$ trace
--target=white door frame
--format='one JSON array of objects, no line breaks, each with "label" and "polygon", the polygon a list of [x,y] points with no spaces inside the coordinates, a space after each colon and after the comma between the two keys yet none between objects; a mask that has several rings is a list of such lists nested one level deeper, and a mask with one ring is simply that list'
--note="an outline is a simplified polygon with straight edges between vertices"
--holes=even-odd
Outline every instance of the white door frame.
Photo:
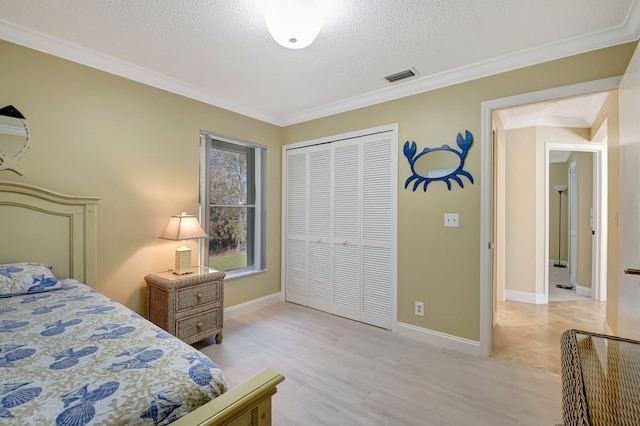
[{"label": "white door frame", "polygon": [[612,77],[605,79],[550,89],[487,101],[481,103],[481,177],[480,181],[481,191],[480,246],[480,355],[486,357],[490,356],[493,315],[492,308],[492,299],[495,295],[491,278],[491,266],[493,249],[491,238],[491,190],[493,185],[492,178],[493,173],[491,160],[492,156],[492,114],[493,110],[564,98],[617,89],[622,77]]},{"label": "white door frame", "polygon": [[574,232],[577,241],[577,213],[578,211],[577,206],[578,200],[577,193],[577,163],[575,160],[570,163],[568,170],[568,189],[567,193],[568,217],[567,235],[568,241],[568,256],[569,284],[576,286],[574,290],[577,294],[577,271],[576,271],[578,251],[574,241]]},{"label": "white door frame", "polygon": [[[608,160],[607,153],[607,145],[602,144],[598,145],[594,144],[545,143],[545,186],[546,190],[545,199],[549,200],[550,193],[549,168],[549,161],[550,151],[556,150],[582,152],[592,152],[594,156],[594,171],[593,184],[594,190],[593,209],[595,250],[592,254],[594,266],[592,270],[596,272],[592,277],[592,299],[606,301],[607,241],[607,214],[608,180],[606,170]],[[547,203],[545,218],[545,285],[544,304],[548,303],[549,289],[549,258],[550,254],[549,241],[549,209]]]}]

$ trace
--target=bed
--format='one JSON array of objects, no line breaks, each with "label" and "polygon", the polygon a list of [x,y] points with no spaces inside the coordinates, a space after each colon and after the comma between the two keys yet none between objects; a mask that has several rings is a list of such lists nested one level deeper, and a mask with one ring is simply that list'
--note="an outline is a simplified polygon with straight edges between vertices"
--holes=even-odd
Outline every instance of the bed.
[{"label": "bed", "polygon": [[22,183],[0,181],[0,334],[0,424],[6,419],[21,424],[81,425],[86,424],[267,425],[271,425],[271,398],[284,377],[275,371],[268,369],[232,389],[228,389],[222,373],[214,361],[125,307],[97,292],[97,249],[96,234],[98,198],[67,196]]}]

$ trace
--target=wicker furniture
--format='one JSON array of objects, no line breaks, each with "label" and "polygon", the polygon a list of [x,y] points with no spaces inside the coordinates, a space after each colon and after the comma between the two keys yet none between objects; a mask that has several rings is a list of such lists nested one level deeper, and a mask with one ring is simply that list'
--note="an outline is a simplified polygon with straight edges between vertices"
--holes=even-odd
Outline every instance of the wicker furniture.
[{"label": "wicker furniture", "polygon": [[583,425],[597,426],[602,425],[640,425],[640,342],[623,338],[575,330],[567,330],[561,337],[563,413],[564,426]]},{"label": "wicker furniture", "polygon": [[147,314],[150,321],[189,344],[214,336],[217,344],[222,342],[223,320],[223,281],[225,273],[217,271],[204,267],[193,267],[193,274],[183,275],[177,275],[170,271],[149,274],[144,277],[147,284]]}]

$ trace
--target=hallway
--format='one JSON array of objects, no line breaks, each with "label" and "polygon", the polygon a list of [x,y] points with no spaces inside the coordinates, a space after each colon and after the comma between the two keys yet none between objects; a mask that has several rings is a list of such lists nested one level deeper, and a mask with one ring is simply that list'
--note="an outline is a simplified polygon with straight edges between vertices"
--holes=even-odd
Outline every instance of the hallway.
[{"label": "hallway", "polygon": [[604,326],[606,307],[606,302],[585,299],[550,302],[546,305],[537,305],[510,301],[498,302],[497,323],[493,330],[492,347],[492,357],[517,363],[522,365],[545,370],[556,374],[560,374],[560,336],[565,330],[574,328],[594,332],[605,333]]},{"label": "hallway", "polygon": [[549,261],[549,302],[576,300],[592,300],[588,297],[577,294],[575,287],[572,289],[567,289],[559,288],[555,285],[570,285],[569,271],[568,268],[561,268],[553,267],[554,261]]}]

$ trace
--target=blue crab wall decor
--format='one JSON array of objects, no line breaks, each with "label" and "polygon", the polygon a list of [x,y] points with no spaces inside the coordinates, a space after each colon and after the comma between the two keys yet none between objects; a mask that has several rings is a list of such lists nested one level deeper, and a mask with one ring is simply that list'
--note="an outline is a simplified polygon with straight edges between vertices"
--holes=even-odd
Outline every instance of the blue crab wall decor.
[{"label": "blue crab wall decor", "polygon": [[[457,134],[457,144],[462,151],[458,151],[445,144],[437,148],[424,148],[423,151],[416,155],[417,147],[413,140],[410,146],[408,141],[405,142],[403,149],[404,154],[408,161],[413,174],[405,181],[405,190],[414,179],[413,191],[415,191],[420,184],[424,182],[423,190],[426,192],[427,186],[431,181],[442,181],[446,183],[449,190],[451,190],[451,184],[450,180],[456,181],[462,189],[464,186],[462,181],[458,175],[466,176],[473,184],[473,178],[469,172],[463,170],[464,163],[469,149],[473,141],[473,136],[467,129],[464,139],[460,133]],[[415,166],[416,162],[425,155],[436,151],[442,151],[449,152],[458,157],[453,159],[459,164],[456,168],[443,169],[434,171],[435,173],[424,176],[415,171]]]}]

